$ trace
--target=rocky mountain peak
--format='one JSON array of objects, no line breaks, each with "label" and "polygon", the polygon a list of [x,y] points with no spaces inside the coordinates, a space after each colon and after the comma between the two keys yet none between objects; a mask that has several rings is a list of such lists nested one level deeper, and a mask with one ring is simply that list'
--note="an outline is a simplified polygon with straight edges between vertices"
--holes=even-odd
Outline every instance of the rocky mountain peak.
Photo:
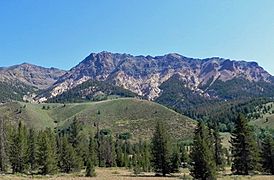
[{"label": "rocky mountain peak", "polygon": [[40,66],[34,65],[27,63],[22,63],[22,64],[6,67],[0,69],[0,75],[1,73],[0,81],[7,82],[18,81],[23,83],[27,85],[35,87],[39,89],[45,89],[51,86],[59,77],[65,73],[65,71],[64,70],[60,70],[56,68],[45,68]]},{"label": "rocky mountain peak", "polygon": [[202,59],[198,59],[188,58],[176,53],[172,53],[161,56],[134,56],[127,54],[112,53],[104,51],[99,53],[92,53],[76,66],[59,78],[50,91],[51,96],[55,96],[64,92],[90,79],[100,81],[105,81],[132,91],[140,95],[152,100],[158,97],[161,93],[160,85],[176,74],[177,74],[185,85],[187,87],[194,91],[202,91],[199,87],[204,84],[208,84],[208,81],[213,79],[212,84],[217,80],[226,81],[236,78],[241,77],[254,82],[262,81],[269,82],[273,77],[256,63],[252,62],[239,61],[224,59],[217,57]]}]

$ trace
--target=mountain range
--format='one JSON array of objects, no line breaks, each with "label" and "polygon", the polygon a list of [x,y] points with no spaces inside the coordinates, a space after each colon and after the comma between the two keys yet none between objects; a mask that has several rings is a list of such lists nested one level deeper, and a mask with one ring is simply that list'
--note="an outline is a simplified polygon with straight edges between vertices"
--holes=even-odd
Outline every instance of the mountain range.
[{"label": "mountain range", "polygon": [[226,59],[219,58],[197,59],[188,58],[175,53],[162,56],[158,56],[154,57],[150,56],[134,56],[126,54],[115,54],[107,52],[103,52],[99,53],[92,53],[76,66],[59,77],[55,83],[48,90],[50,95],[46,96],[42,94],[38,97],[42,97],[45,100],[56,96],[79,85],[88,80],[101,81],[107,82],[131,91],[141,96],[150,100],[156,100],[163,92],[160,87],[165,82],[175,76],[183,83],[185,87],[196,93],[198,93],[202,96],[207,97],[214,98],[214,95],[209,90],[218,80],[224,82],[237,78],[242,78],[250,82],[260,82],[273,83],[273,77],[255,62],[233,61]]},{"label": "mountain range", "polygon": [[[217,103],[238,102],[245,102],[255,98],[274,98],[274,77],[266,71],[255,62],[238,61],[216,57],[200,59],[189,58],[176,53],[172,53],[161,56],[135,56],[128,54],[111,53],[103,51],[99,53],[92,53],[88,56],[76,66],[67,71],[61,70],[54,68],[45,68],[25,63],[9,67],[0,68],[0,73],[1,91],[9,89],[8,95],[2,95],[1,100],[24,98],[24,100],[39,102],[62,102],[94,100],[98,95],[107,98],[110,96],[137,97],[154,101],[189,115],[191,109],[198,110],[203,109],[205,105]],[[21,89],[19,93],[17,89]]]}]

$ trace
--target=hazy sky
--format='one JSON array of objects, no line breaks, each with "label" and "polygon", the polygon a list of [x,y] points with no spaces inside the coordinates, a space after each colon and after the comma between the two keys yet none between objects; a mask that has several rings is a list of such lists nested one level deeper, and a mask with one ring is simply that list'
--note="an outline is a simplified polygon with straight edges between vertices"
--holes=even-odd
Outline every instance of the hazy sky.
[{"label": "hazy sky", "polygon": [[176,52],[186,56],[203,58],[216,56],[240,60],[256,61],[267,70],[274,75],[274,0],[145,0],[39,0],[0,0],[0,66],[5,66],[27,62],[48,67],[52,66],[64,69],[68,69],[77,64],[92,52],[107,51],[125,53],[136,55],[161,55],[171,52]]}]

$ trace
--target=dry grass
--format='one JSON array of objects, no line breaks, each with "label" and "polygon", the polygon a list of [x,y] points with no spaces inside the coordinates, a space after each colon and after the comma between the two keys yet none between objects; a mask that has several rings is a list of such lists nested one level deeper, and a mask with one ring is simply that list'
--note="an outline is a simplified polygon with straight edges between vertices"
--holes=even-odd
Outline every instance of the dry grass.
[{"label": "dry grass", "polygon": [[[0,175],[0,180],[27,180],[31,179],[36,180],[159,180],[157,179],[164,180],[168,180],[183,179],[183,175],[186,174],[186,177],[190,178],[188,170],[184,169],[179,173],[169,177],[156,177],[155,178],[154,173],[147,173],[136,176],[130,171],[126,169],[122,168],[97,168],[96,170],[97,176],[92,178],[88,178],[83,176],[83,172],[82,175],[77,174],[65,175],[60,174],[55,176],[37,176],[31,177],[33,176],[13,175]],[[228,175],[226,176],[221,176],[217,179],[220,180],[250,180],[248,179],[255,180],[273,180],[274,176],[265,176],[261,175],[251,176],[232,176]]]}]

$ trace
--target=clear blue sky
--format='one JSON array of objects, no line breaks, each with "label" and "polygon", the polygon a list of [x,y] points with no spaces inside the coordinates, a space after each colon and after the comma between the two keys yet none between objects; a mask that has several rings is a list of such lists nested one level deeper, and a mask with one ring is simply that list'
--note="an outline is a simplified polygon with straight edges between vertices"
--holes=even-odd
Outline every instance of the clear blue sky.
[{"label": "clear blue sky", "polygon": [[256,61],[274,75],[274,0],[145,0],[28,0],[0,0],[0,66],[5,66],[27,62],[48,67],[52,66],[64,69],[68,69],[80,62],[85,57],[92,52],[106,51],[128,53],[135,55],[160,55],[172,52],[176,52],[186,56],[202,58],[216,56],[241,60]]}]

